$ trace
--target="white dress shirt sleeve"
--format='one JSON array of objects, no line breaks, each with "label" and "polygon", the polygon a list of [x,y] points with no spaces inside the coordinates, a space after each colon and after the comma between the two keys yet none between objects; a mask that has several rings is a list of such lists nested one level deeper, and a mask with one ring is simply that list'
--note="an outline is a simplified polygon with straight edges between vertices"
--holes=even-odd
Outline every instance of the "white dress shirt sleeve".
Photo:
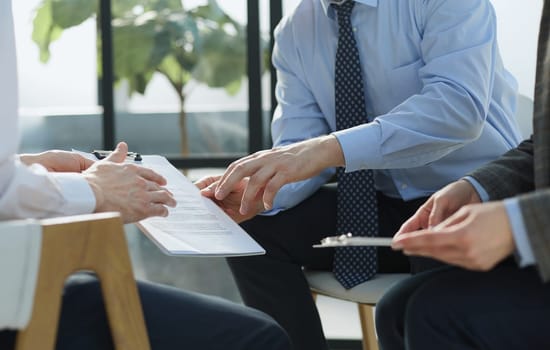
[{"label": "white dress shirt sleeve", "polygon": [[0,68],[0,118],[2,124],[0,131],[0,219],[29,218],[39,218],[55,216],[89,213],[95,209],[95,198],[91,189],[83,177],[76,173],[49,173],[40,165],[26,166],[19,161],[16,155],[19,140],[18,135],[18,120],[17,71],[16,67],[15,44],[10,0],[1,0],[0,5]]}]

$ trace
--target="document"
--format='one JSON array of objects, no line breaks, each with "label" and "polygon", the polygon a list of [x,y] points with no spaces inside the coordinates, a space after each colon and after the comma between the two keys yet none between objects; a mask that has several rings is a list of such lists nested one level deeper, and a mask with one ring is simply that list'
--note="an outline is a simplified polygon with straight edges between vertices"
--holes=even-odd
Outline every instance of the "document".
[{"label": "document", "polygon": [[237,224],[228,216],[211,200],[201,195],[197,187],[163,157],[155,155],[142,156],[141,165],[152,169],[167,178],[167,189],[172,192],[178,204],[175,208],[169,208],[169,215],[165,217],[153,217],[140,221],[137,225],[144,234],[148,237],[165,253],[169,255],[216,256],[240,256],[265,254],[265,250],[256,242]]}]

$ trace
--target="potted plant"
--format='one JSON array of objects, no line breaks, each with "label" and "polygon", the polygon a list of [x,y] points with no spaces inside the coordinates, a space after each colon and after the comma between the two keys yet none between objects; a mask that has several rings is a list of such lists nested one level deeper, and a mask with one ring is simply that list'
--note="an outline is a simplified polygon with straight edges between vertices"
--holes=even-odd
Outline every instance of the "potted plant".
[{"label": "potted plant", "polygon": [[[189,154],[188,134],[185,107],[186,98],[192,91],[190,82],[204,83],[210,87],[223,88],[230,94],[236,94],[241,87],[242,79],[246,74],[246,28],[233,19],[221,9],[216,0],[209,0],[207,4],[188,10],[184,9],[180,0],[112,0],[112,21],[114,50],[113,57],[114,62],[115,82],[127,81],[129,96],[135,93],[144,94],[146,89],[154,74],[158,73],[165,77],[173,88],[179,100],[179,119],[181,142],[181,153],[185,155]],[[42,62],[48,62],[50,56],[49,47],[52,42],[59,39],[63,30],[80,24],[89,18],[97,15],[98,2],[86,0],[43,0],[38,7],[33,23],[33,41],[40,47],[40,58]],[[101,44],[98,40],[98,57],[101,58]],[[101,65],[98,63],[98,73],[101,77]]]}]

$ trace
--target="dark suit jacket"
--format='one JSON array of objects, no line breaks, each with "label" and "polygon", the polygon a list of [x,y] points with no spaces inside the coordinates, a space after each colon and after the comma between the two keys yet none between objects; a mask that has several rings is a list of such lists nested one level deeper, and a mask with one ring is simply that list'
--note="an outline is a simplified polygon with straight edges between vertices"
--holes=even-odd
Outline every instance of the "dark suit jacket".
[{"label": "dark suit jacket", "polygon": [[531,139],[522,142],[517,148],[510,151],[497,160],[475,171],[471,174],[487,191],[491,200],[498,200],[515,196],[519,196],[520,206],[530,242],[535,256],[541,277],[545,281],[550,281],[550,50],[549,40],[550,12],[550,0],[546,0],[544,4],[540,30],[537,63],[537,73],[535,89],[535,107],[533,127],[534,133]]}]

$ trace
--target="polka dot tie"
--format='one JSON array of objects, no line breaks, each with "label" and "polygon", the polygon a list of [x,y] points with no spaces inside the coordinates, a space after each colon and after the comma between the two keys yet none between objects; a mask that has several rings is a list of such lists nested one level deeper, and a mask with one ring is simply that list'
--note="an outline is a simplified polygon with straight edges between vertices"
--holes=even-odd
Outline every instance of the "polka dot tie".
[{"label": "polka dot tie", "polygon": [[[355,2],[349,0],[340,5],[333,5],[338,17],[339,36],[335,64],[335,91],[336,125],[338,130],[350,128],[367,122],[367,115],[361,66],[358,51],[350,18]],[[355,236],[376,236],[378,232],[378,221],[376,195],[372,170],[363,170],[350,173],[345,173],[343,168],[339,168],[337,172],[338,185],[337,198],[337,234],[351,233]],[[376,247],[342,247],[336,248],[335,253],[333,271],[337,279],[347,290],[367,280],[376,274],[377,268]]]}]

